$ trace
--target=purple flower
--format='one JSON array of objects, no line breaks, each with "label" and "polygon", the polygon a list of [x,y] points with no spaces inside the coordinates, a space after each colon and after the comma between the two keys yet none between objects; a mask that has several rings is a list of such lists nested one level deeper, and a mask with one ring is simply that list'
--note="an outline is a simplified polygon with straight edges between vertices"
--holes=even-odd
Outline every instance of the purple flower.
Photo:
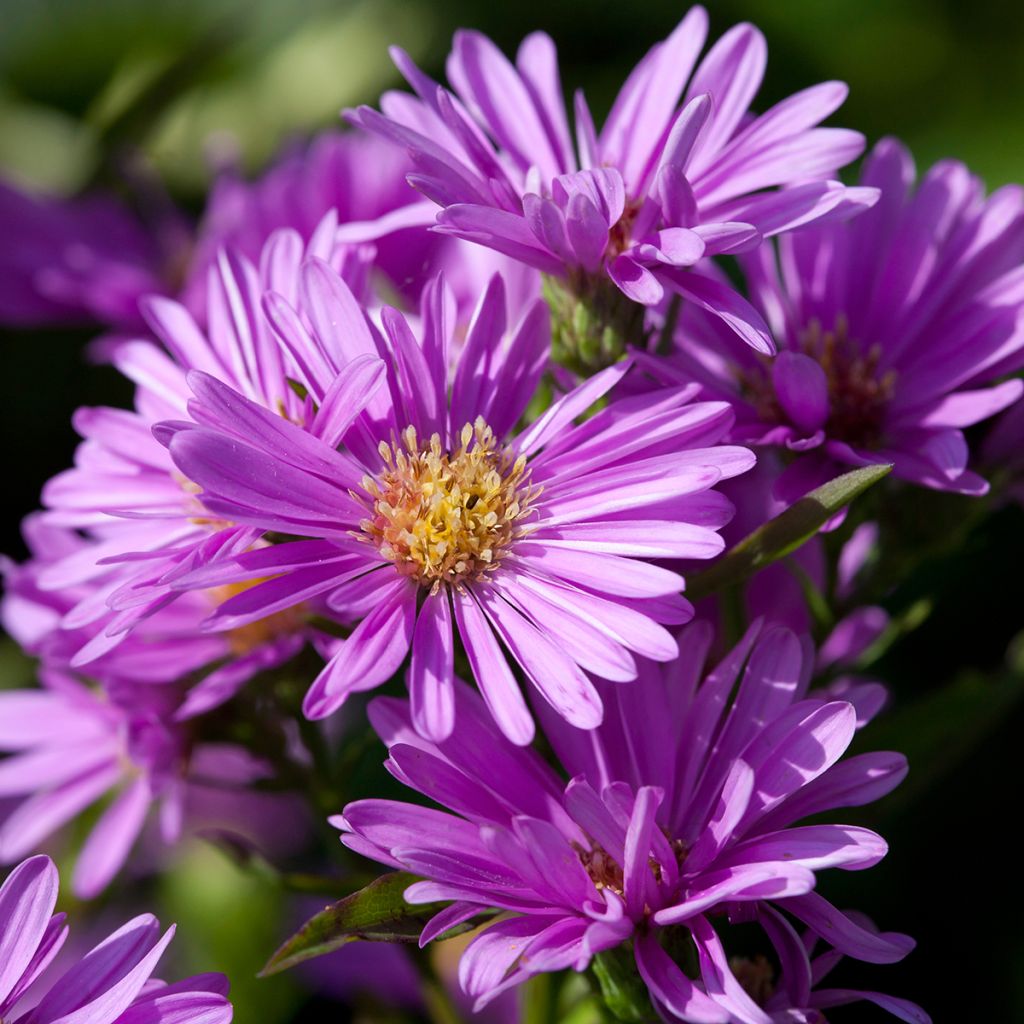
[{"label": "purple flower", "polygon": [[192,782],[230,784],[240,789],[267,771],[241,750],[209,743],[192,750],[184,728],[172,721],[177,699],[174,689],[126,683],[111,688],[110,696],[97,694],[67,674],[43,668],[44,689],[0,691],[0,750],[11,755],[0,761],[0,796],[22,799],[0,824],[0,862],[12,863],[38,848],[50,835],[111,792],[115,796],[94,825],[79,854],[73,879],[75,895],[87,899],[98,895],[122,868],[152,811],[157,810],[162,841],[174,844],[181,834],[186,797]]},{"label": "purple flower", "polygon": [[75,668],[96,662],[145,623],[164,639],[177,634],[196,660],[180,667],[174,678],[206,662],[221,661],[213,676],[203,681],[190,711],[207,710],[229,697],[254,673],[288,661],[312,635],[299,609],[218,638],[200,635],[198,624],[227,594],[222,589],[188,597],[185,606],[170,613],[167,606],[180,595],[173,582],[196,567],[253,547],[260,531],[209,516],[195,497],[195,486],[180,474],[165,449],[151,434],[156,421],[188,416],[188,372],[197,368],[224,380],[269,410],[298,423],[312,419],[313,403],[292,389],[288,354],[281,350],[260,307],[264,292],[297,302],[298,268],[305,257],[317,256],[358,277],[362,258],[335,245],[333,217],[328,217],[307,246],[293,230],[277,231],[266,245],[259,272],[249,261],[223,252],[210,278],[208,304],[210,326],[204,333],[184,306],[170,298],[148,297],[141,308],[164,348],[143,340],[120,344],[113,353],[113,363],[137,385],[134,411],[100,408],[79,409],[73,422],[83,438],[74,467],[53,478],[44,489],[44,524],[84,532],[88,542],[76,542],[72,533],[34,575],[37,589],[76,599],[61,618],[62,642],[69,642],[69,630],[79,647],[67,661]]},{"label": "purple flower", "polygon": [[454,303],[440,280],[425,291],[419,338],[401,313],[385,307],[377,330],[337,274],[315,259],[304,266],[300,310],[274,299],[267,309],[316,411],[301,428],[204,374],[191,374],[193,423],[168,423],[156,429],[183,476],[197,485],[206,514],[293,540],[240,552],[178,580],[178,585],[207,587],[245,580],[265,580],[219,607],[212,627],[235,628],[315,597],[355,627],[314,682],[304,704],[307,715],[319,718],[336,710],[351,692],[371,689],[392,677],[412,650],[409,678],[414,719],[427,736],[446,737],[454,726],[454,637],[457,630],[487,702],[507,735],[524,744],[534,735],[532,719],[506,657],[508,652],[547,701],[571,722],[589,729],[601,720],[602,704],[587,672],[624,682],[637,674],[633,653],[663,661],[676,656],[676,642],[661,623],[684,622],[693,611],[680,596],[682,578],[647,559],[712,556],[723,547],[716,531],[731,517],[731,505],[710,488],[752,465],[746,449],[717,445],[733,419],[727,404],[692,404],[690,389],[666,389],[655,399],[613,401],[580,425],[575,422],[629,371],[628,362],[613,366],[558,400],[526,430],[516,431],[548,360],[548,314],[538,301],[509,330],[502,280],[494,277],[469,328],[449,394]]},{"label": "purple flower", "polygon": [[136,917],[102,942],[55,981],[50,981],[38,1003],[29,1009],[19,1005],[28,988],[42,976],[60,950],[68,934],[64,914],[53,914],[58,892],[58,873],[48,857],[38,856],[22,862],[0,887],[0,1018],[13,1024],[147,1024],[156,1020],[200,1024],[227,1024],[233,1019],[226,978],[217,974],[200,975],[169,986],[151,977],[174,934],[173,926],[161,935],[159,922],[149,914]]},{"label": "purple flower", "polygon": [[[777,973],[765,956],[759,955],[752,959],[736,957],[732,962],[734,971],[747,993],[761,1003],[773,1022],[802,1022],[806,1024],[828,1024],[823,1009],[864,1001],[871,1002],[907,1024],[930,1024],[930,1017],[919,1006],[904,999],[877,992],[843,989],[826,989],[819,986],[843,958],[843,954],[832,948],[816,955],[816,947],[823,940],[810,928],[800,935],[782,913],[767,905],[753,905],[753,917],[767,933],[779,964]],[[869,934],[877,934],[877,927],[863,914],[851,913],[849,917]]]},{"label": "purple flower", "polygon": [[[361,246],[373,267],[402,295],[414,300],[426,277],[426,267],[452,244],[403,228],[407,215],[401,211],[415,198],[404,181],[409,162],[394,147],[358,133],[326,133],[303,149],[289,152],[251,183],[226,170],[214,182],[200,226],[195,231],[151,187],[135,197],[143,217],[112,196],[91,194],[70,200],[34,197],[0,182],[0,234],[11,241],[0,254],[0,322],[28,325],[70,322],[98,323],[133,334],[147,326],[138,304],[148,294],[177,295],[200,323],[206,325],[208,312],[207,278],[226,247],[256,263],[269,239],[282,228],[296,233],[304,244],[311,243],[319,230],[322,245],[342,221],[385,218],[373,247]],[[330,213],[330,227],[322,225]]]},{"label": "purple flower", "polygon": [[707,32],[707,12],[695,6],[666,40],[654,46],[626,80],[599,135],[582,92],[575,93],[575,145],[567,120],[553,41],[541,32],[524,40],[513,66],[489,39],[473,31],[458,31],[447,66],[452,93],[429,79],[396,47],[391,55],[419,98],[389,92],[381,101],[383,114],[365,106],[349,114],[352,121],[408,150],[415,168],[408,181],[439,207],[437,230],[492,247],[551,275],[567,278],[570,292],[594,304],[616,304],[603,282],[611,281],[634,303],[658,305],[668,288],[717,316],[759,352],[773,352],[770,334],[760,315],[731,288],[707,274],[688,272],[704,258],[750,250],[765,238],[823,218],[848,216],[875,200],[871,189],[849,189],[827,178],[863,151],[863,136],[851,131],[817,126],[843,103],[847,88],[839,82],[824,83],[786,99],[759,117],[749,112],[767,63],[765,38],[746,23],[729,30],[698,63]]},{"label": "purple flower", "polygon": [[181,301],[197,315],[207,307],[207,279],[210,268],[216,268],[222,250],[229,250],[257,265],[267,241],[283,228],[296,232],[305,244],[324,229],[322,221],[332,211],[333,226],[386,218],[385,230],[371,248],[373,272],[386,280],[388,289],[415,303],[426,280],[427,268],[435,264],[452,245],[405,224],[407,209],[415,197],[404,181],[410,166],[405,154],[374,137],[357,132],[327,132],[316,137],[308,145],[287,151],[259,178],[249,183],[228,169],[214,182],[200,226]]},{"label": "purple flower", "polygon": [[732,401],[738,413],[733,438],[748,443],[783,446],[793,457],[776,490],[785,501],[793,500],[846,467],[891,462],[896,476],[922,486],[974,495],[986,493],[987,483],[968,468],[969,452],[962,431],[1016,401],[1024,388],[1020,380],[996,381],[1024,365],[1024,190],[1010,185],[986,198],[982,184],[963,165],[949,160],[933,166],[914,189],[914,167],[907,151],[892,139],[880,142],[866,161],[861,182],[882,191],[878,205],[848,224],[816,226],[779,240],[778,259],[767,245],[745,262],[750,293],[771,324],[782,351],[772,362],[764,361],[699,312],[684,314],[679,345],[671,360],[650,359],[650,369],[666,383],[699,380],[707,396]]},{"label": "purple flower", "polygon": [[0,182],[0,232],[6,240],[0,255],[0,322],[29,326],[41,323],[98,322],[122,329],[137,329],[143,325],[136,305],[142,294],[163,291],[156,243],[127,209],[111,196],[95,195],[69,200],[32,196]]},{"label": "purple flower", "polygon": [[[839,762],[856,729],[856,714],[851,704],[806,695],[810,667],[795,636],[785,629],[754,626],[716,668],[702,679],[702,663],[711,642],[711,629],[698,623],[683,632],[680,659],[666,668],[648,663],[630,688],[600,683],[611,712],[593,732],[578,731],[540,706],[548,738],[572,781],[567,786],[534,751],[516,748],[497,733],[472,691],[457,687],[459,733],[444,742],[425,741],[414,729],[404,702],[383,698],[371,704],[371,720],[389,749],[388,769],[397,778],[450,810],[443,811],[385,800],[356,801],[336,821],[349,848],[425,877],[405,892],[409,902],[454,901],[424,928],[422,943],[490,907],[507,913],[484,929],[462,957],[461,982],[480,1005],[537,972],[585,967],[596,954],[631,941],[637,965],[654,1001],[672,1020],[768,1023],[772,1018],[746,992],[733,972],[710,914],[740,918],[773,909],[825,935],[840,953],[877,964],[900,960],[915,944],[907,936],[869,931],[814,892],[815,872],[832,866],[856,871],[874,865],[887,853],[884,841],[869,829],[837,824],[797,825],[802,818],[876,800],[906,775],[905,758],[891,753],[864,754]],[[662,936],[694,960],[689,976],[665,951]]]}]

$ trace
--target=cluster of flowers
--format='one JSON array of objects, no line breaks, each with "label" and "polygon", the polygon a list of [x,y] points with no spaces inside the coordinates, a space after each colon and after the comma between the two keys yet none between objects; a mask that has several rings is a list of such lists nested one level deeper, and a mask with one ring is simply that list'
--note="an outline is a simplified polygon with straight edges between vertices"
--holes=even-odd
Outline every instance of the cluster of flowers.
[{"label": "cluster of flowers", "polygon": [[[359,799],[334,820],[352,850],[419,875],[406,900],[450,903],[423,931],[423,943],[487,911],[500,911],[463,954],[460,981],[479,1006],[536,972],[586,968],[594,958],[627,945],[653,1004],[666,1019],[695,1022],[821,1021],[827,1007],[867,998],[905,1022],[929,1019],[911,1002],[821,984],[841,956],[885,964],[905,957],[914,942],[835,908],[814,890],[819,869],[868,869],[887,852],[883,839],[862,827],[798,821],[884,796],[907,772],[899,753],[841,755],[882,703],[879,685],[844,675],[814,689],[814,671],[841,666],[885,625],[879,609],[856,610],[814,655],[803,612],[774,599],[730,651],[715,614],[684,599],[685,573],[727,548],[722,532],[734,515],[751,526],[851,465],[892,464],[895,477],[926,488],[983,495],[962,430],[1013,405],[1024,386],[1008,375],[1024,367],[1024,193],[1011,187],[989,195],[962,164],[941,162],[919,180],[902,144],[885,139],[868,154],[857,187],[835,179],[865,146],[858,132],[821,126],[846,96],[841,82],[810,87],[757,116],[750,111],[767,62],[764,37],[751,25],[733,27],[703,54],[708,17],[697,7],[630,74],[600,132],[579,92],[570,131],[553,43],[542,33],[525,39],[513,63],[478,33],[457,34],[442,87],[396,50],[393,58],[412,88],[347,115],[358,132],[323,138],[252,186],[226,176],[213,192],[181,286],[168,283],[182,257],[106,201],[60,205],[2,192],[0,217],[21,227],[0,280],[0,314],[10,322],[93,318],[111,329],[97,351],[136,385],[135,409],[81,408],[75,466],[51,480],[25,531],[31,560],[7,565],[3,624],[41,664],[39,689],[0,693],[1,858],[12,864],[113,790],[78,857],[73,885],[80,897],[98,895],[120,871],[156,805],[163,840],[176,842],[202,789],[244,794],[273,768],[250,750],[206,739],[203,725],[271,671],[311,649],[321,660],[301,707],[312,721],[400,674],[410,698],[378,698],[369,709],[395,778],[445,808]],[[14,871],[0,898],[0,1012],[57,949],[53,869],[38,857]],[[163,1020],[225,1020],[214,984],[142,988],[159,952],[151,919],[138,919],[130,969],[98,1012],[41,1003],[29,1020],[149,1021],[138,1000],[194,1000]],[[772,961],[727,956],[730,927],[757,923]],[[849,581],[873,538],[857,533],[839,572]],[[745,287],[723,271],[719,257],[735,257]],[[554,760],[531,747],[540,726]]]}]

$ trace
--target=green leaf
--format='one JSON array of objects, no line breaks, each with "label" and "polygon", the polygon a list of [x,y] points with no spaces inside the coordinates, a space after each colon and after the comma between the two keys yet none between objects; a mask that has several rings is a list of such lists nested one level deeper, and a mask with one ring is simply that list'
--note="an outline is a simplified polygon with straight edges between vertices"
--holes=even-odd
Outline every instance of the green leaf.
[{"label": "green leaf", "polygon": [[705,571],[687,577],[686,597],[695,600],[740,583],[756,572],[791,553],[816,534],[825,523],[869,488],[885,477],[892,469],[892,464],[881,464],[856,469],[828,482],[805,496],[779,515],[750,534]]},{"label": "green leaf", "polygon": [[[292,967],[306,960],[331,952],[352,941],[358,940],[384,942],[416,942],[426,921],[447,904],[410,905],[404,899],[404,891],[419,878],[404,872],[395,872],[380,877],[359,891],[327,907],[306,922],[304,926],[281,946],[260,973],[260,977],[266,977]],[[469,923],[444,933],[451,936],[470,929]]]},{"label": "green leaf", "polygon": [[616,1020],[633,1024],[644,1024],[656,1018],[647,987],[640,976],[634,960],[632,944],[628,943],[596,955],[591,962],[592,973],[598,982],[605,1005]]}]

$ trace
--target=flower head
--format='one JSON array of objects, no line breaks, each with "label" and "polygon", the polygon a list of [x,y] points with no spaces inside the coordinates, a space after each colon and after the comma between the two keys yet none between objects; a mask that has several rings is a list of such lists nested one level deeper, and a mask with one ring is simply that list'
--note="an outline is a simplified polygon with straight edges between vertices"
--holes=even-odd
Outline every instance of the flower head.
[{"label": "flower head", "polygon": [[[282,309],[274,322],[316,410],[304,428],[258,406],[207,375],[192,374],[194,424],[170,423],[158,430],[181,474],[202,488],[197,497],[209,515],[270,533],[274,541],[178,579],[177,586],[204,586],[255,578],[266,580],[220,607],[213,625],[228,629],[315,596],[352,629],[306,696],[306,713],[317,718],[334,711],[350,693],[380,685],[398,670],[411,648],[410,685],[416,722],[429,736],[447,736],[454,723],[454,637],[457,629],[475,676],[504,731],[519,742],[529,742],[533,723],[505,653],[560,713],[583,728],[600,722],[601,703],[587,672],[622,681],[636,676],[634,653],[658,659],[673,658],[677,645],[661,623],[679,623],[690,616],[679,575],[649,563],[649,558],[710,557],[722,548],[716,532],[731,516],[731,506],[710,489],[753,464],[749,451],[716,444],[732,420],[727,405],[692,403],[690,389],[667,389],[655,400],[607,401],[614,386],[630,370],[627,362],[608,369],[558,400],[525,430],[518,426],[548,361],[548,316],[542,304],[534,302],[508,332],[504,286],[497,276],[483,295],[452,376],[452,299],[441,281],[424,293],[420,335],[394,309],[383,310],[380,330],[369,321],[337,274],[314,260],[305,265],[301,306],[286,317]],[[609,403],[581,424],[577,420],[598,401]]]},{"label": "flower head", "polygon": [[[267,774],[267,766],[237,747],[216,743],[195,743],[187,727],[178,720],[180,687],[151,684],[142,669],[145,653],[121,647],[104,665],[110,672],[103,690],[90,687],[66,672],[44,665],[40,674],[44,688],[0,691],[0,752],[9,755],[0,760],[0,796],[17,801],[0,824],[0,862],[12,863],[41,846],[52,834],[92,806],[109,799],[78,854],[73,881],[74,894],[88,900],[103,891],[123,867],[152,813],[156,817],[162,842],[173,845],[180,838],[188,804],[196,797],[200,803],[218,789],[231,790],[237,798],[242,788]],[[146,653],[151,660],[167,660],[158,646]]]},{"label": "flower head", "polygon": [[707,14],[695,6],[667,39],[651,49],[625,82],[600,134],[581,91],[575,95],[575,144],[569,130],[553,41],[540,32],[523,41],[514,66],[486,37],[472,31],[457,32],[447,66],[451,92],[426,77],[400,49],[391,54],[417,96],[386,94],[379,113],[365,106],[349,114],[352,121],[408,150],[415,168],[408,181],[439,207],[437,230],[492,247],[562,280],[570,295],[587,307],[580,317],[601,312],[594,330],[613,334],[603,358],[614,361],[637,319],[629,304],[657,305],[669,289],[717,315],[759,351],[772,352],[771,337],[760,315],[734,291],[712,278],[687,271],[706,257],[750,250],[768,237],[826,217],[845,217],[873,201],[876,193],[824,179],[861,153],[864,139],[854,131],[818,127],[845,99],[846,87],[834,81],[798,93],[757,117],[748,110],[765,72],[766,46],[762,33],[747,23],[730,29],[698,63],[707,33]]},{"label": "flower head", "polygon": [[[736,977],[711,914],[742,920],[756,914],[804,922],[844,954],[879,964],[901,959],[914,945],[906,936],[869,931],[814,892],[816,872],[831,867],[857,870],[871,867],[887,852],[883,839],[866,829],[842,824],[797,825],[806,816],[870,802],[892,789],[906,773],[905,760],[898,754],[865,754],[839,762],[857,727],[853,706],[807,693],[810,671],[796,637],[785,629],[755,626],[712,672],[702,677],[702,664],[711,641],[711,629],[698,623],[683,632],[680,659],[666,668],[646,662],[632,687],[601,685],[613,711],[597,729],[583,733],[541,708],[548,738],[571,780],[567,785],[535,752],[515,747],[499,736],[469,689],[457,687],[459,733],[437,744],[417,735],[403,702],[382,698],[371,705],[371,721],[389,748],[388,768],[399,780],[441,804],[445,811],[381,800],[357,801],[336,822],[353,850],[425,877],[405,892],[409,902],[454,901],[423,930],[422,943],[488,908],[506,912],[481,932],[462,958],[463,987],[481,1004],[536,972],[586,966],[594,956],[629,942],[653,1000],[673,1019],[692,1021],[770,1020]],[[662,941],[693,957],[689,974],[670,956]]]},{"label": "flower head", "polygon": [[207,278],[226,248],[256,264],[267,242],[281,230],[299,237],[301,244],[331,244],[339,223],[386,218],[373,247],[363,246],[377,272],[403,297],[416,299],[429,265],[445,242],[407,228],[404,210],[414,198],[403,180],[409,168],[405,155],[379,140],[354,132],[330,132],[283,154],[258,180],[246,181],[230,168],[223,169],[213,183],[200,224],[195,228],[173,209],[169,200],[154,203],[150,187],[135,197],[142,214],[112,196],[91,193],[72,199],[33,196],[0,182],[0,233],[13,241],[0,256],[0,322],[16,324],[80,322],[101,324],[133,335],[147,327],[139,302],[152,294],[176,296],[204,327],[210,314]]},{"label": "flower head", "polygon": [[97,322],[131,331],[143,326],[137,305],[142,294],[163,291],[157,240],[149,236],[130,211],[111,196],[96,194],[71,200],[34,196],[0,182],[0,230],[7,241],[0,256],[0,322],[18,325],[53,323]]},{"label": "flower head", "polygon": [[778,241],[778,260],[768,245],[745,261],[749,289],[770,323],[782,352],[770,363],[738,344],[711,318],[692,312],[683,316],[678,348],[670,360],[651,359],[650,368],[665,383],[699,380],[707,396],[729,400],[738,411],[734,437],[749,443],[784,446],[794,459],[778,484],[781,498],[792,501],[845,466],[892,462],[896,476],[921,486],[967,494],[984,494],[988,484],[968,467],[969,451],[962,431],[1016,401],[1024,388],[1019,380],[998,381],[1024,364],[1024,191],[1011,185],[986,197],[981,182],[961,164],[946,160],[932,167],[914,188],[914,166],[905,148],[892,139],[879,142],[864,165],[862,183],[879,189],[882,197],[873,209],[845,225],[816,225]]},{"label": "flower head", "polygon": [[44,993],[33,1009],[18,1006],[30,986],[43,977],[69,935],[64,914],[53,914],[58,892],[57,870],[48,857],[37,856],[20,863],[0,887],[0,1018],[12,1024],[51,1024],[73,1020],[82,1024],[131,1024],[143,1020],[173,1020],[188,1024],[229,1024],[232,1018],[227,981],[222,975],[208,974],[167,985],[151,977],[174,935],[173,925],[161,936],[159,922],[149,914],[136,917],[102,942],[56,980],[49,980]]}]

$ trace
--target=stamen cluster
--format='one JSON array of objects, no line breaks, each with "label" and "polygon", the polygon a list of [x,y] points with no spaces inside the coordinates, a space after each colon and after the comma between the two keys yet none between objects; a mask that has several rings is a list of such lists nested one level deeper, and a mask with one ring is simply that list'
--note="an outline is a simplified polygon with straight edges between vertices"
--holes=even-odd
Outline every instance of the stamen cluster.
[{"label": "stamen cluster", "polygon": [[871,445],[880,440],[886,406],[893,396],[896,374],[893,369],[879,374],[879,365],[882,353],[880,345],[874,344],[864,351],[858,343],[849,337],[847,318],[840,313],[832,330],[825,331],[818,320],[812,321],[801,337],[801,350],[818,362],[825,374],[828,386],[830,412],[827,428],[829,434],[852,443]]},{"label": "stamen cluster", "polygon": [[[828,417],[824,427],[828,436],[856,445],[874,447],[881,443],[887,405],[893,397],[897,375],[895,370],[878,371],[883,350],[876,344],[865,350],[849,336],[847,318],[840,313],[832,330],[824,330],[819,320],[812,320],[799,336],[798,351],[814,360],[824,373],[828,402]],[[777,396],[772,376],[772,361],[765,358],[755,370],[740,370],[738,374],[742,394],[756,409],[760,418],[766,422],[785,422],[788,417]]]},{"label": "stamen cluster", "polygon": [[461,428],[459,449],[444,452],[439,434],[433,434],[428,443],[422,445],[413,426],[404,429],[400,441],[380,442],[379,451],[385,467],[376,479],[366,477],[361,485],[372,500],[371,515],[361,523],[362,532],[399,571],[435,592],[443,582],[458,586],[493,572],[531,514],[541,489],[530,485],[525,456],[517,456],[506,446],[501,446],[482,418]]}]

